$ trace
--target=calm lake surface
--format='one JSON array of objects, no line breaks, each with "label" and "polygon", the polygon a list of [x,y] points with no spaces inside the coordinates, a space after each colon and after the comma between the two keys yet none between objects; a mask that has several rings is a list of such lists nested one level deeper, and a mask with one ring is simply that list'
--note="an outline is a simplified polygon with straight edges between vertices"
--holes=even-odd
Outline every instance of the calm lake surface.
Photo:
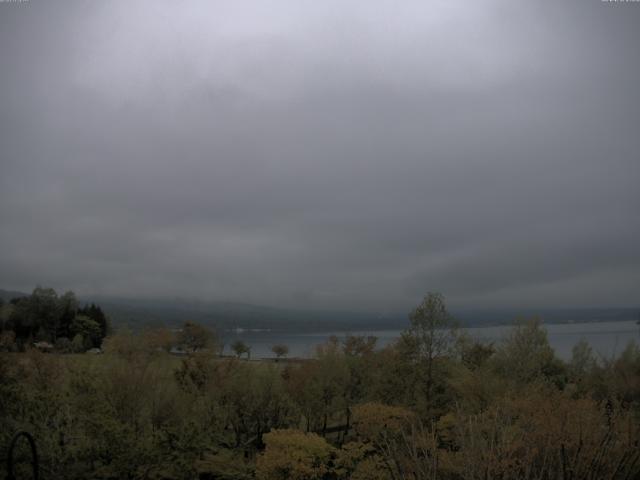
[{"label": "calm lake surface", "polygon": [[[581,340],[586,340],[591,346],[596,354],[608,358],[619,355],[631,340],[640,341],[640,328],[635,321],[622,321],[618,322],[601,322],[554,324],[544,324],[550,343],[560,358],[569,359],[574,345]],[[252,358],[273,358],[271,347],[276,344],[286,344],[289,348],[289,357],[312,357],[316,345],[326,342],[331,335],[342,337],[348,334],[357,335],[373,335],[378,337],[378,346],[382,347],[392,342],[399,337],[401,330],[362,330],[358,331],[327,332],[308,334],[261,331],[246,331],[241,333],[229,332],[222,336],[225,343],[225,354],[231,354],[229,345],[239,338],[252,348]],[[503,340],[512,326],[492,326],[490,327],[477,327],[465,329],[472,337],[497,344]]]}]

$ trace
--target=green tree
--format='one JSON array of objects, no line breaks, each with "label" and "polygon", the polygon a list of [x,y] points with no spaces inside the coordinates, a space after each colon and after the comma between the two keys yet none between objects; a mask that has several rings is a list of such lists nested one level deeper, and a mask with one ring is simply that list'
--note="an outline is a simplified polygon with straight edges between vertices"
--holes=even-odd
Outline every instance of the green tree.
[{"label": "green tree", "polygon": [[376,336],[365,336],[347,335],[343,341],[343,350],[345,355],[355,357],[353,356],[359,357],[371,354],[374,350],[378,339]]},{"label": "green tree", "polygon": [[406,359],[415,364],[415,370],[422,385],[425,404],[430,409],[433,402],[437,363],[440,358],[452,352],[456,336],[456,325],[453,318],[449,313],[446,307],[444,297],[439,293],[428,293],[421,302],[409,315],[410,327],[402,334],[399,345]]},{"label": "green tree", "polygon": [[306,433],[296,430],[274,430],[263,436],[266,447],[264,453],[257,459],[257,479],[262,480],[322,480],[328,477],[331,471],[330,463],[337,451],[322,438],[312,433]]},{"label": "green tree", "polygon": [[294,406],[286,391],[280,371],[272,365],[252,365],[232,359],[216,362],[210,383],[209,395],[216,400],[219,407],[219,413],[233,435],[232,444],[237,448],[252,450],[262,448],[262,435],[275,428],[282,428],[298,423],[298,419],[294,414]]},{"label": "green tree", "polygon": [[47,332],[47,340],[51,342],[55,342],[59,325],[60,318],[60,314],[58,306],[59,302],[58,296],[54,289],[50,288],[43,288],[38,286],[34,289],[29,302],[29,312],[36,324],[39,323],[42,328]]},{"label": "green tree", "polygon": [[35,288],[30,296],[15,299],[14,305],[9,322],[10,328],[16,333],[16,337],[23,343],[28,342],[35,337],[37,332],[42,329],[43,340],[54,342],[56,338],[59,324],[59,320],[58,297],[54,289],[38,287]]},{"label": "green tree", "polygon": [[187,351],[196,352],[205,349],[215,349],[217,345],[217,338],[215,332],[205,326],[192,322],[185,322],[178,336],[178,341]]},{"label": "green tree", "polygon": [[247,358],[251,357],[250,356],[250,347],[241,340],[238,339],[231,344],[231,348],[238,358],[241,358],[242,355],[247,354]]},{"label": "green tree", "polygon": [[[99,306],[93,304],[82,308],[78,308],[78,300],[72,291],[65,292],[62,296],[58,296],[54,289],[37,286],[30,296],[17,298],[12,300],[8,310],[3,308],[4,328],[9,328],[15,332],[17,341],[23,346],[34,340],[46,341],[55,344],[58,337],[72,338],[75,334],[80,332],[92,346],[99,346],[109,330],[108,319]],[[75,320],[77,316],[88,317],[99,326],[99,331],[95,332],[92,328],[90,333],[77,330],[78,325]]]},{"label": "green tree", "polygon": [[493,343],[485,343],[481,341],[472,339],[468,334],[464,333],[457,336],[456,347],[457,355],[463,364],[464,365],[471,370],[476,370],[484,366],[487,362],[495,353],[495,348]]},{"label": "green tree", "polygon": [[100,326],[102,338],[106,337],[110,333],[110,325],[109,320],[106,315],[101,308],[101,307],[93,303],[78,310],[78,314],[81,314],[89,317],[95,321]]},{"label": "green tree", "polygon": [[59,298],[58,302],[57,311],[58,319],[56,331],[56,337],[66,337],[68,338],[72,335],[70,330],[72,322],[78,313],[79,306],[78,301],[73,291],[66,292]]},{"label": "green tree", "polygon": [[86,343],[84,338],[82,334],[78,333],[73,338],[71,342],[71,350],[75,353],[80,353],[85,351],[86,349]]},{"label": "green tree", "polygon": [[324,435],[333,417],[337,417],[341,424],[345,419],[344,412],[348,410],[349,400],[348,396],[349,374],[349,369],[337,337],[332,337],[324,344],[318,346],[314,359],[299,366],[289,369],[287,373],[290,392],[305,418],[307,431],[314,430],[320,432]]},{"label": "green tree", "polygon": [[277,344],[272,347],[272,351],[276,356],[279,359],[288,355],[289,351],[289,349],[287,345],[281,344]]},{"label": "green tree", "polygon": [[584,340],[580,340],[572,349],[572,356],[568,366],[569,368],[569,373],[573,380],[579,382],[595,367],[597,363],[591,347],[588,342]]},{"label": "green tree", "polygon": [[73,320],[70,326],[69,330],[74,339],[78,335],[83,337],[85,344],[85,349],[96,347],[100,347],[102,339],[102,332],[100,326],[96,321],[85,315],[77,315]]},{"label": "green tree", "polygon": [[564,368],[560,360],[556,358],[553,349],[549,344],[546,331],[542,326],[539,319],[535,318],[525,321],[521,321],[511,330],[503,344],[497,351],[494,360],[499,372],[504,376],[522,384],[526,384],[537,380],[546,379],[553,381],[559,385],[563,383]]}]

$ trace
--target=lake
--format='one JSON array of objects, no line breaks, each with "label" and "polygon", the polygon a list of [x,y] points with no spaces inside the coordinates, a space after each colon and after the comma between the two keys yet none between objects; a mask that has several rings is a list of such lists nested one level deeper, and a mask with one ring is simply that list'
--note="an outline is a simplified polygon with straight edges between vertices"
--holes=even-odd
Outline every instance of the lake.
[{"label": "lake", "polygon": [[[570,358],[573,346],[581,340],[586,340],[597,355],[607,358],[619,355],[631,340],[640,341],[640,328],[635,321],[619,321],[613,322],[570,323],[560,324],[543,324],[547,331],[549,342],[559,357],[566,360]],[[367,331],[354,331],[310,333],[293,333],[262,331],[226,332],[223,336],[225,347],[224,354],[231,354],[229,345],[239,338],[252,348],[252,358],[274,358],[271,347],[276,344],[286,344],[289,348],[289,357],[312,357],[316,345],[326,342],[331,335],[342,337],[348,334],[357,335],[372,335],[378,337],[378,347],[382,347],[392,342],[399,337],[401,330],[375,330]],[[492,326],[464,328],[474,338],[498,344],[504,339],[512,326]]]}]

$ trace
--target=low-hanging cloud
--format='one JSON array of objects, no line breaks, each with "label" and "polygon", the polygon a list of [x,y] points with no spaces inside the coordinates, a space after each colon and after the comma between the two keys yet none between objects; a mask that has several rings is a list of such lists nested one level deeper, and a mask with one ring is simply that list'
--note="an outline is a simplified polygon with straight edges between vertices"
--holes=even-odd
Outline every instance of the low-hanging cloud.
[{"label": "low-hanging cloud", "polygon": [[89,293],[151,296],[178,295],[281,305],[372,310],[408,308],[424,291],[442,291],[455,305],[637,305],[640,292],[640,188],[640,109],[639,4],[598,2],[435,1],[431,2],[197,1],[31,2],[0,4],[0,225],[0,287],[28,290],[37,283]]}]

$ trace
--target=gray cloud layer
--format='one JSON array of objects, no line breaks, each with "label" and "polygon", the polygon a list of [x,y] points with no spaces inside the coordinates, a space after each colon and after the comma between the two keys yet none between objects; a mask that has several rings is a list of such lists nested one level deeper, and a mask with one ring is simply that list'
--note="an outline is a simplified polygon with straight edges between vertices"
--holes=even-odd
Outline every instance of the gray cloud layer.
[{"label": "gray cloud layer", "polygon": [[640,4],[591,1],[546,2],[476,1],[386,2],[300,1],[87,1],[0,3],[0,221],[0,286],[29,290],[36,282],[86,293],[193,296],[274,304],[367,309],[406,309],[426,290],[441,290],[455,305],[637,305],[640,297],[640,55]]}]

